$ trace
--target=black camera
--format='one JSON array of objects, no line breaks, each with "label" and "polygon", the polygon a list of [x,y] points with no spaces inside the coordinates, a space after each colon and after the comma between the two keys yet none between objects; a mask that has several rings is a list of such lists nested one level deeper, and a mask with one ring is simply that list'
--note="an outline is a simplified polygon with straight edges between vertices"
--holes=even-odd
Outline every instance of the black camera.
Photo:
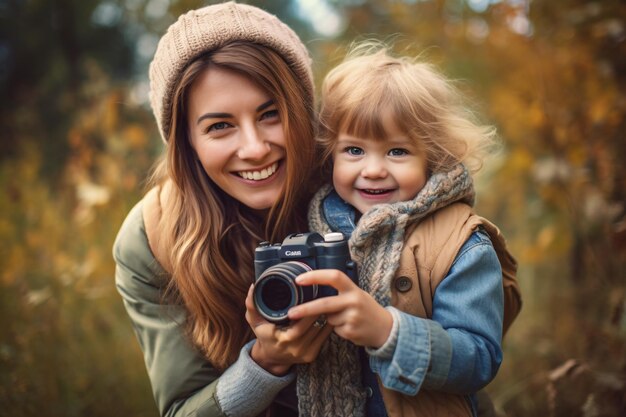
[{"label": "black camera", "polygon": [[358,284],[357,272],[355,263],[351,260],[347,241],[341,233],[328,233],[323,237],[317,233],[299,233],[288,235],[281,244],[260,243],[255,252],[255,274],[254,303],[259,313],[267,320],[276,324],[283,325],[289,323],[288,310],[292,307],[318,298],[338,294],[334,288],[320,285],[300,286],[295,283],[295,278],[302,273],[317,269],[336,269],[342,271]]}]

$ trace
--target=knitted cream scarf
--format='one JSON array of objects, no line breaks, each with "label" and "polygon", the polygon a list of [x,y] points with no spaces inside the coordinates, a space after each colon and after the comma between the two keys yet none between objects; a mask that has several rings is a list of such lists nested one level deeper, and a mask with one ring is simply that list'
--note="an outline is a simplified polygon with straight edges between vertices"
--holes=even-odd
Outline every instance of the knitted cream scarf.
[{"label": "knitted cream scarf", "polygon": [[[383,204],[375,206],[361,217],[349,241],[352,259],[358,264],[359,286],[372,295],[383,307],[390,304],[391,282],[398,266],[406,228],[408,224],[414,224],[433,212],[454,202],[461,201],[473,205],[474,191],[471,176],[463,165],[457,165],[448,172],[433,174],[424,187],[413,200],[391,204]],[[315,362],[298,367],[297,391],[300,417],[348,416],[355,417],[365,416],[365,394],[361,382],[361,369],[357,346],[332,333]],[[316,193],[309,208],[309,230],[323,234],[331,231],[324,218],[322,202],[331,190],[331,186],[325,186]]]}]

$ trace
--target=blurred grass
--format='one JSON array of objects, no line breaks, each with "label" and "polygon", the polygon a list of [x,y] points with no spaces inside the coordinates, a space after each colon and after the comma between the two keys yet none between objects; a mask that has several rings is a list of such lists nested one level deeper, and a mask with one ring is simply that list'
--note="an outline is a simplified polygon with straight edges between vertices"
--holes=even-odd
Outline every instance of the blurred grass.
[{"label": "blurred grass", "polygon": [[[139,347],[114,284],[114,264],[110,255],[114,239],[122,220],[141,194],[143,177],[150,167],[152,155],[146,146],[144,130],[112,123],[110,112],[120,112],[119,94],[109,91],[110,96],[82,113],[82,123],[70,133],[71,154],[59,182],[51,183],[42,173],[43,154],[33,145],[22,145],[15,157],[4,161],[0,167],[0,188],[3,197],[0,201],[0,249],[0,406],[12,416],[97,416],[101,415],[148,416],[157,414]],[[94,143],[95,131],[110,133],[99,143]]]}]

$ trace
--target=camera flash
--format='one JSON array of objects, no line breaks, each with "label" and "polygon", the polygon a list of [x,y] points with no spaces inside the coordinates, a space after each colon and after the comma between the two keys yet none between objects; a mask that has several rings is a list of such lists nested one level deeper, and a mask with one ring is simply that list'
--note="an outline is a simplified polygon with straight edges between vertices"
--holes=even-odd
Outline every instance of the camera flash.
[{"label": "camera flash", "polygon": [[344,238],[343,233],[339,232],[331,232],[333,233],[328,233],[324,235],[324,241],[327,242],[338,242],[344,240]]}]

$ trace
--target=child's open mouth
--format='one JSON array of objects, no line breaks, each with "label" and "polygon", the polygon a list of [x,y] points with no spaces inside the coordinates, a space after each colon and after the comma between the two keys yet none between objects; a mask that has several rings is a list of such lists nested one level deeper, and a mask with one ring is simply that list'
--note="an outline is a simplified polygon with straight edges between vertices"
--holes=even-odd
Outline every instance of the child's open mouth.
[{"label": "child's open mouth", "polygon": [[388,194],[386,193],[390,193],[394,190],[390,189],[361,189],[360,191],[365,194],[374,196]]}]

